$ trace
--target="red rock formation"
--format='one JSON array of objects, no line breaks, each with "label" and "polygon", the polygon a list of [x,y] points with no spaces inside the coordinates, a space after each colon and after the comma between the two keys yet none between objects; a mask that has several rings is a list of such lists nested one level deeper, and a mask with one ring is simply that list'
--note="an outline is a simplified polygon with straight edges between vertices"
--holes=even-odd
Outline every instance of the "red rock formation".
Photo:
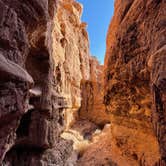
[{"label": "red rock formation", "polygon": [[105,124],[110,122],[110,121],[109,117],[105,111],[105,107],[103,103],[104,92],[104,88],[103,71],[103,66],[99,64],[99,63],[95,57],[91,57],[90,60],[90,79],[88,80],[82,80],[81,84],[82,94],[82,98],[81,107],[79,111],[79,118],[89,120],[96,124],[100,125],[101,127]]},{"label": "red rock formation", "polygon": [[[116,140],[119,132],[120,133],[123,125],[126,129],[126,136],[131,128],[136,130],[136,131],[149,133],[149,136],[154,137],[153,135],[151,121],[151,112],[153,112],[152,119],[154,123],[156,135],[159,140],[162,158],[165,160],[165,140],[164,142],[165,134],[164,120],[165,104],[165,89],[166,85],[164,80],[166,76],[165,73],[166,68],[165,67],[166,59],[164,51],[165,51],[165,37],[166,33],[165,28],[166,16],[165,18],[166,5],[165,0],[149,0],[145,1],[141,0],[130,0],[126,1],[120,0],[116,0],[115,5],[115,13],[110,25],[107,38],[107,48],[105,62],[105,96],[104,100],[108,112],[110,112],[112,127],[117,129],[113,134]],[[148,153],[149,149],[140,149],[136,153],[139,161],[141,153],[145,155],[145,165],[149,165],[156,163],[157,157],[153,159],[153,163],[148,162],[145,154]],[[157,153],[156,144],[154,140],[153,151]],[[153,87],[154,101],[152,99],[151,87]],[[132,139],[132,132],[127,136]],[[152,103],[154,103],[156,109],[152,108]],[[120,147],[123,153],[125,150]],[[131,150],[131,155],[135,152]],[[122,139],[123,135],[121,135]]]},{"label": "red rock formation", "polygon": [[[98,165],[124,165],[122,166],[137,165],[154,165],[160,156],[156,139],[153,133],[151,119],[152,117],[155,132],[159,142],[161,154],[161,160],[157,164],[161,166],[165,164],[166,153],[165,146],[165,130],[166,86],[165,27],[166,5],[165,0],[116,0],[115,5],[115,13],[109,28],[107,40],[107,47],[104,70],[105,76],[103,81],[103,66],[99,65],[95,58],[90,57],[88,35],[86,31],[86,23],[82,23],[80,19],[82,12],[82,6],[74,0],[30,0],[26,1],[16,0],[0,0],[0,114],[0,165],[17,166],[33,166],[56,165],[60,166],[75,165],[91,166]],[[72,143],[61,138],[61,135],[65,128],[67,130],[72,126],[71,131],[80,138],[83,144],[79,144],[83,151],[82,156],[76,165],[77,154],[73,152]],[[98,125],[102,127],[110,120],[111,126],[106,125],[103,130],[96,130]],[[83,145],[89,146],[89,141],[92,141],[90,147],[86,149]],[[78,119],[78,123],[73,123]],[[99,131],[101,135],[96,134]]]},{"label": "red rock formation", "polygon": [[73,164],[72,158],[68,158],[72,155],[72,147],[70,142],[63,140],[60,136],[65,126],[69,127],[70,122],[74,122],[75,115],[78,111],[81,105],[81,81],[90,79],[90,60],[88,35],[86,31],[86,24],[81,22],[80,18],[82,11],[82,6],[74,0],[59,0],[58,2],[53,0],[44,0],[40,1],[36,0],[27,1],[23,2],[19,0],[0,0],[1,13],[0,46],[1,50],[0,55],[0,76],[1,80],[0,93],[2,94],[0,97],[0,125],[1,129],[0,136],[0,161],[7,165],[46,165],[48,164],[63,165],[67,162]]},{"label": "red rock formation", "polygon": [[62,110],[66,105],[63,95],[62,97],[53,91],[53,66],[52,41],[52,34],[53,26],[52,22],[55,12],[56,1],[52,0],[32,0],[28,1],[14,0],[0,0],[0,10],[1,8],[0,21],[0,165],[22,165],[26,166],[33,165],[44,165],[53,164],[64,165],[71,154],[72,150],[72,144],[60,138],[60,135],[63,129]]}]

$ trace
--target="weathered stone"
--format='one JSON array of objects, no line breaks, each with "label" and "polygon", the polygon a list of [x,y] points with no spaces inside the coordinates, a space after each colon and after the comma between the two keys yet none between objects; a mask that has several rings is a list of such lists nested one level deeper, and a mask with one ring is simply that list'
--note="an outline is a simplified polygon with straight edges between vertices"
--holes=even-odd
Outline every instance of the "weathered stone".
[{"label": "weathered stone", "polygon": [[[109,28],[107,38],[107,46],[105,62],[104,66],[100,65],[96,59],[90,56],[88,35],[86,29],[86,23],[80,21],[82,10],[82,6],[74,0],[29,0],[25,1],[19,0],[0,0],[0,114],[0,165],[11,166],[15,166],[19,165],[24,166],[45,166],[49,165],[62,166],[80,165],[84,166],[105,165],[133,166],[148,165],[164,166],[166,157],[165,119],[166,97],[166,53],[165,44],[166,38],[165,25],[165,6],[166,8],[165,0],[115,0],[115,13]],[[73,151],[72,146],[73,142],[64,140],[65,136],[78,143],[73,146],[77,151]],[[152,123],[155,130],[158,142],[153,134]],[[162,159],[159,154],[158,141]]]},{"label": "weathered stone", "polygon": [[62,116],[63,109],[66,105],[64,97],[55,94],[53,90],[53,71],[52,38],[51,34],[53,29],[52,19],[55,14],[56,1],[50,0],[41,0],[43,1],[33,0],[24,2],[20,0],[1,0],[0,3],[1,14],[0,25],[0,92],[0,130],[0,164],[7,165],[22,165],[26,166],[33,165],[42,165],[58,163],[60,165],[64,165],[71,154],[72,148],[71,143],[60,138],[60,135],[64,126]]},{"label": "weathered stone", "polygon": [[[165,158],[164,141],[165,129],[164,125],[165,99],[165,87],[166,85],[164,80],[165,76],[165,62],[166,62],[164,50],[166,32],[165,29],[165,23],[166,19],[165,14],[166,5],[164,0],[150,0],[146,1],[140,0],[131,0],[127,1],[117,0],[115,3],[115,12],[108,31],[107,40],[107,46],[105,62],[105,95],[104,99],[107,111],[109,112],[112,126],[122,126],[130,129],[131,128],[137,131],[149,133],[149,136],[153,136],[151,119],[153,120],[157,136],[159,139],[159,143],[162,157]],[[121,127],[116,127],[116,132],[113,134],[116,139],[117,134],[121,132]],[[156,158],[152,158],[154,164],[160,155],[157,153]],[[147,154],[150,149],[143,150],[142,148],[142,153]],[[152,99],[151,87],[153,87],[154,101]],[[145,156],[145,162],[147,165],[151,165],[147,160]],[[153,146],[153,152],[157,151],[156,146]],[[152,108],[152,103],[154,103],[156,109]],[[153,111],[153,116],[150,115]],[[132,137],[131,133],[130,137]]]},{"label": "weathered stone", "polygon": [[86,27],[82,25],[80,19],[82,12],[82,6],[75,1],[71,0],[65,1],[66,0],[61,0],[57,6],[57,13],[54,18],[54,30],[52,34],[53,44],[53,53],[54,73],[55,77],[54,78],[54,82],[55,86],[53,87],[55,92],[56,92],[61,96],[63,96],[66,102],[66,112],[65,110],[66,127],[68,127],[70,123],[74,123],[75,117],[81,105],[81,80],[88,80],[90,76],[90,71],[89,60],[90,56],[89,49],[89,42],[86,30]]},{"label": "weathered stone", "polygon": [[0,75],[1,81],[5,81],[5,80],[7,81],[8,79],[8,81],[15,78],[17,80],[21,79],[20,80],[20,81],[30,83],[28,84],[33,84],[33,80],[31,76],[22,68],[18,65],[9,60],[7,60],[4,56],[0,54]]},{"label": "weathered stone", "polygon": [[82,80],[81,83],[82,96],[81,107],[79,111],[79,117],[80,119],[84,119],[92,121],[92,122],[101,126],[105,124],[110,122],[109,116],[108,115],[105,111],[105,106],[103,102],[104,94],[104,78],[103,71],[104,67],[101,65],[99,63],[95,57],[90,57],[90,78],[87,80]]}]

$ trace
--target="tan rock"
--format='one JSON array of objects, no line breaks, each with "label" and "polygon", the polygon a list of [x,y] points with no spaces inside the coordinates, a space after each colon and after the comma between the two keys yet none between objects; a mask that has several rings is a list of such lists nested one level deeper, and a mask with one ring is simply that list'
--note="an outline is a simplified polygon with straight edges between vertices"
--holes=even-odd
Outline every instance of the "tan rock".
[{"label": "tan rock", "polygon": [[110,121],[109,117],[105,111],[105,106],[103,103],[104,93],[104,89],[103,70],[103,66],[99,64],[98,60],[94,57],[91,57],[90,60],[90,79],[88,80],[82,80],[81,84],[82,94],[82,98],[81,107],[79,111],[79,117],[82,119],[86,119],[91,121],[94,123],[102,126]]},{"label": "tan rock", "polygon": [[67,1],[60,0],[57,9],[57,13],[54,19],[54,29],[52,34],[53,42],[53,57],[55,69],[54,73],[55,75],[55,79],[57,83],[55,88],[61,95],[65,97],[67,103],[67,107],[72,109],[73,108],[79,108],[81,103],[81,98],[80,83],[82,79],[89,79],[89,44],[87,36],[84,36],[84,31],[86,34],[86,31],[82,24],[80,20],[82,9],[81,5],[76,2],[71,0]]},{"label": "tan rock", "polygon": [[[51,0],[33,0],[28,2],[26,1],[15,0],[10,1],[0,0],[1,17],[0,22],[0,51],[1,49],[0,58],[0,80],[1,78],[0,95],[0,165],[6,165],[10,166],[15,165],[51,165],[55,163],[59,165],[63,166],[72,155],[72,142],[63,140],[60,135],[64,127],[62,110],[66,107],[66,104],[63,96],[60,96],[58,92],[53,90],[53,70],[54,64],[52,51],[53,49],[52,39],[53,23],[53,17],[56,13],[55,8],[57,4],[57,1]],[[75,4],[79,14],[80,8]],[[31,84],[34,83],[34,88]]]}]

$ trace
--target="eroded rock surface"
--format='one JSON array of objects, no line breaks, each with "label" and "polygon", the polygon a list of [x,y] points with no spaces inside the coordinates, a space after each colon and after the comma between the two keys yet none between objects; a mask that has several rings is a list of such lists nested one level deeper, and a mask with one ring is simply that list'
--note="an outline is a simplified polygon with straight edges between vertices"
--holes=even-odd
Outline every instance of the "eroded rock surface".
[{"label": "eroded rock surface", "polygon": [[[163,160],[165,160],[165,140],[164,142],[165,134],[165,119],[164,121],[165,107],[165,66],[166,61],[165,56],[165,49],[166,33],[165,29],[166,17],[166,5],[165,0],[149,0],[145,1],[141,0],[130,0],[126,1],[118,0],[115,3],[115,12],[108,31],[106,56],[105,61],[105,95],[104,99],[106,107],[106,111],[110,113],[110,118],[113,126],[116,126],[116,132],[112,134],[117,140],[117,134],[121,132],[122,126],[127,128],[130,130],[131,128],[141,132],[149,133],[149,136],[153,137],[151,118],[155,127],[155,131],[158,139]],[[153,163],[149,164],[145,156],[145,161],[146,165],[150,165],[156,163],[157,157],[153,159]],[[146,156],[150,149],[145,150],[138,149]],[[156,151],[156,156],[160,157],[155,146],[154,146],[152,151]],[[140,157],[139,152],[135,152],[139,161]],[[152,100],[152,92],[154,95],[154,100]],[[152,106],[152,102],[155,106],[155,110]],[[127,136],[132,137],[132,133]],[[153,111],[153,117],[150,116]],[[154,143],[152,146],[156,144],[154,139]],[[126,128],[126,134],[128,132]]]},{"label": "eroded rock surface", "polygon": [[105,106],[103,102],[104,94],[104,77],[103,72],[104,66],[99,64],[98,60],[94,57],[90,57],[90,76],[89,80],[82,80],[81,84],[82,94],[82,98],[81,107],[79,111],[79,118],[89,120],[96,124],[97,124],[102,127],[103,126],[107,123],[111,122],[110,121],[108,114],[105,111]]},{"label": "eroded rock surface", "polygon": [[53,72],[55,76],[54,81],[55,85],[53,90],[59,94],[59,95],[63,96],[66,102],[65,121],[67,121],[66,127],[69,127],[69,124],[74,122],[75,115],[81,105],[81,80],[88,80],[90,75],[89,62],[90,53],[89,52],[89,44],[88,35],[86,31],[86,24],[81,22],[80,19],[82,12],[82,6],[75,1],[71,0],[60,0],[57,6],[57,13],[53,19],[54,23],[54,29],[52,34],[53,44],[53,60],[55,68]]},{"label": "eroded rock surface", "polygon": [[52,33],[54,25],[53,24],[53,18],[56,13],[56,7],[57,1],[51,0],[44,0],[40,1],[36,0],[25,1],[17,0],[0,0],[0,7],[1,11],[0,18],[0,70],[0,122],[0,164],[11,166],[20,165],[24,166],[37,165],[47,165],[51,164],[64,166],[66,164],[72,153],[72,143],[64,140],[59,136],[63,130],[62,110],[66,105],[65,98],[53,90],[53,80],[54,76]]},{"label": "eroded rock surface", "polygon": [[[97,134],[93,136],[93,142],[84,152],[80,158],[78,162],[78,166],[95,166],[93,165],[102,166],[100,165],[109,166],[134,166],[149,165],[149,166],[153,165],[154,161],[157,157],[156,156],[157,152],[154,152],[154,146],[157,150],[158,145],[156,141],[154,136],[149,135],[149,133],[141,132],[138,130],[133,129],[122,126],[115,126],[106,125],[99,135]],[[142,154],[142,150],[143,151],[147,152],[144,154]],[[116,130],[120,131],[119,130],[119,127],[121,132],[117,132]]]},{"label": "eroded rock surface", "polygon": [[[166,151],[165,146],[166,70],[165,32],[166,12],[166,5],[165,0],[115,0],[115,13],[110,25],[107,38],[107,46],[105,62],[104,66],[100,65],[94,57],[90,57],[88,35],[86,29],[86,23],[82,23],[80,19],[82,12],[82,6],[74,0],[29,0],[25,1],[19,0],[0,0],[0,115],[0,165],[11,166],[44,166],[48,165],[63,166],[71,166],[75,165],[86,166],[116,165],[123,166],[152,166],[155,164],[159,166],[165,166]],[[73,150],[72,141],[76,142],[75,147],[81,150],[78,153]],[[68,141],[61,138],[63,132],[64,138],[68,137]],[[155,132],[156,137],[153,132],[153,128]]]},{"label": "eroded rock surface", "polygon": [[96,58],[90,56],[88,35],[86,29],[86,23],[81,23],[80,19],[82,12],[82,6],[75,1],[71,0],[65,1],[63,0],[58,2],[57,9],[57,13],[54,18],[54,29],[52,34],[53,42],[53,57],[55,68],[54,67],[55,83],[54,90],[60,95],[64,97],[66,102],[65,118],[66,126],[66,130],[70,128],[78,120],[83,119],[87,119],[97,124],[104,124],[109,121],[104,111],[103,96],[103,66],[99,64]]},{"label": "eroded rock surface", "polygon": [[72,150],[72,142],[64,140],[61,136],[64,129],[68,130],[78,117],[78,111],[81,105],[82,95],[81,82],[90,79],[92,70],[92,61],[90,57],[88,35],[86,29],[86,23],[82,23],[80,19],[82,12],[82,6],[74,0],[61,0],[57,1],[51,0],[32,0],[23,2],[20,0],[0,0],[1,13],[0,46],[0,81],[1,83],[0,87],[1,93],[0,101],[1,105],[0,116],[1,121],[0,144],[0,161],[5,165],[13,166],[20,164],[24,166],[35,165],[47,165],[51,164],[60,166],[62,165],[74,165],[78,155]]}]

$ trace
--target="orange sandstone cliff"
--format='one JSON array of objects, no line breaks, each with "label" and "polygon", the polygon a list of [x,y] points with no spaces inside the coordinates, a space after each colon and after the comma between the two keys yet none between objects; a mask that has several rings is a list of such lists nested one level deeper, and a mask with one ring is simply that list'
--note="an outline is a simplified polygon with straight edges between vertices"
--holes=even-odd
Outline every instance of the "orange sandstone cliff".
[{"label": "orange sandstone cliff", "polygon": [[125,1],[121,0],[115,0],[115,12],[108,30],[107,41],[107,46],[104,69],[105,75],[105,91],[104,102],[106,106],[106,111],[109,112],[112,125],[112,134],[115,142],[125,157],[132,158],[136,161],[134,165],[144,164],[142,165],[154,165],[160,155],[158,153],[157,142],[159,143],[161,155],[161,161],[157,164],[161,165],[165,165],[165,133],[165,119],[164,115],[166,110],[165,105],[165,92],[166,84],[165,80],[166,76],[166,60],[165,51],[166,33],[165,28],[166,24],[166,4],[165,0],[129,0]]}]

